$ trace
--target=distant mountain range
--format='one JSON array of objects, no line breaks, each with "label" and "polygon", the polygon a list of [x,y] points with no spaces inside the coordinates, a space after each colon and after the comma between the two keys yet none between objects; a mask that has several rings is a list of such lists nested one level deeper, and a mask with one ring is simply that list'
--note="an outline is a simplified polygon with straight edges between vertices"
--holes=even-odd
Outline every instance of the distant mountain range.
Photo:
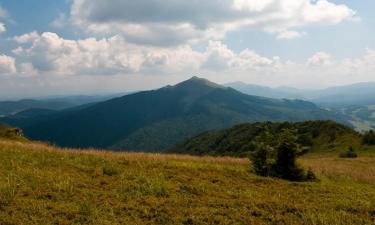
[{"label": "distant mountain range", "polygon": [[341,86],[334,87],[318,90],[306,90],[284,87],[273,88],[243,83],[244,82],[235,82],[224,85],[230,87],[231,87],[237,90],[250,95],[255,95],[274,98],[301,99],[311,101],[321,106],[333,108],[351,106],[356,105],[360,106],[365,105],[370,105],[375,104],[375,83],[373,82],[352,84],[353,85]]},{"label": "distant mountain range", "polygon": [[42,99],[25,99],[14,101],[0,101],[0,116],[7,116],[16,114],[26,110],[27,111],[32,109],[43,110],[62,110],[82,105],[87,104],[108,100],[115,97],[118,97],[125,94],[113,94],[109,95],[105,95],[91,96],[80,95],[74,96],[58,97]]},{"label": "distant mountain range", "polygon": [[307,120],[330,119],[341,121],[345,121],[345,119],[329,111],[320,108],[310,102],[299,100],[288,100],[268,98],[248,95],[233,89],[216,84],[204,79],[195,77],[174,86],[169,86],[156,90],[141,92],[86,106],[49,114],[45,111],[39,111],[44,115],[25,118],[19,116],[3,118],[3,122],[21,127],[29,138],[50,142],[65,147],[91,147],[120,150],[149,151],[161,151],[169,148],[175,144],[207,130],[227,128],[243,122],[272,121],[302,121]]}]

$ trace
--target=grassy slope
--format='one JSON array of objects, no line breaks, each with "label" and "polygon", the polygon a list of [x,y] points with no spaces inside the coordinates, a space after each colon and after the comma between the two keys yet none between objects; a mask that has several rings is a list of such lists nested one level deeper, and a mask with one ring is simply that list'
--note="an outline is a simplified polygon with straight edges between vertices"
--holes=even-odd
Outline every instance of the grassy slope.
[{"label": "grassy slope", "polygon": [[313,154],[302,159],[301,163],[312,168],[318,172],[321,182],[311,183],[293,183],[275,179],[258,177],[249,171],[249,162],[243,159],[225,158],[199,158],[188,156],[93,152],[83,152],[57,149],[43,144],[0,140],[0,224],[223,224],[375,224],[375,157],[369,153],[355,160],[340,159],[335,156],[320,158]]}]

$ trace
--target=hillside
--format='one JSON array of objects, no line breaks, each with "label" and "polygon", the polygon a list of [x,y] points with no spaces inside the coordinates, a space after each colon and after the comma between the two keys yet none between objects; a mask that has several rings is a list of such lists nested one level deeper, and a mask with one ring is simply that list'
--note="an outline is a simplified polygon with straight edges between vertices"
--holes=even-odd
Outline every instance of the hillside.
[{"label": "hillside", "polygon": [[249,161],[245,159],[182,156],[128,153],[116,153],[60,149],[31,142],[18,142],[0,139],[0,224],[154,224],[158,225],[179,224],[284,224],[292,225],[308,224],[334,224],[338,225],[361,224],[373,224],[375,220],[375,156],[365,152],[360,152],[360,158],[353,160],[339,159],[337,155],[301,158],[300,162],[303,166],[312,168],[319,176],[321,182],[296,183],[275,179],[258,177],[250,171]]},{"label": "hillside", "polygon": [[288,122],[280,123],[274,123],[268,122],[264,123],[244,124],[238,125],[226,130],[219,130],[207,132],[197,136],[178,144],[169,150],[169,152],[198,155],[208,155],[247,156],[255,149],[258,144],[263,143],[271,145],[284,130],[287,129],[294,131],[299,145],[302,152],[332,152],[345,151],[350,145],[356,149],[361,147],[362,136],[350,128],[332,121],[308,121],[293,123]]},{"label": "hillside", "polygon": [[0,138],[12,140],[21,141],[26,141],[26,139],[23,134],[21,129],[20,131],[20,129],[9,126],[8,125],[0,124]]},{"label": "hillside", "polygon": [[221,86],[200,78],[196,77],[173,86],[169,86],[156,90],[141,92],[114,99],[77,110],[55,114],[50,118],[26,120],[6,121],[9,123],[21,127],[27,136],[33,139],[47,141],[62,146],[83,148],[88,147],[109,148],[119,150],[126,149],[148,151],[162,151],[185,139],[206,131],[214,129],[226,128],[244,122],[269,121],[297,121],[321,119],[335,119],[343,121],[340,117],[328,111],[319,108],[312,103],[298,100],[281,100],[252,96],[241,93],[233,89]]}]

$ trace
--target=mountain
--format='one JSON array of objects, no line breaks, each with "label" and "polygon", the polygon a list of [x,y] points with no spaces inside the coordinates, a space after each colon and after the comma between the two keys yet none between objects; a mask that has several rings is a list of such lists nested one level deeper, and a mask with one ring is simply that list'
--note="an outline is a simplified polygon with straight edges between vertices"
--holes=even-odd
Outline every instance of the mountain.
[{"label": "mountain", "polygon": [[76,105],[70,102],[58,99],[52,100],[43,100],[23,99],[25,100],[13,101],[6,101],[0,102],[0,115],[5,116],[6,116],[18,113],[26,110],[35,108],[42,109],[56,110],[60,110],[68,108],[75,106]]},{"label": "mountain", "polygon": [[59,97],[51,97],[43,99],[26,99],[15,101],[0,101],[0,116],[8,116],[16,114],[24,111],[37,109],[40,110],[62,110],[83,105],[104,101],[117,97],[121,96],[126,94],[114,94],[110,95],[101,95],[93,96],[79,95]]},{"label": "mountain", "polygon": [[203,133],[180,143],[168,150],[168,152],[185,154],[198,155],[231,156],[248,156],[261,142],[271,146],[286,129],[294,131],[301,153],[322,151],[326,153],[329,152],[342,151],[351,146],[357,149],[361,145],[362,137],[360,134],[350,128],[332,121],[307,121],[293,123],[289,122],[279,123],[275,123],[267,122],[250,124],[248,123],[235,126],[229,129],[211,131]]},{"label": "mountain", "polygon": [[[226,128],[244,122],[271,121],[297,121],[323,119],[334,119],[341,120],[335,114],[319,108],[312,103],[299,100],[281,100],[247,95],[230,88],[225,87],[197,77],[193,78],[173,86],[169,86],[156,90],[140,92],[91,105],[80,109],[58,113],[43,119],[23,120],[18,120],[15,125],[22,128],[27,136],[33,139],[51,142],[60,146],[85,148],[86,147],[109,148],[117,150],[128,150],[159,151],[169,148],[178,142],[207,130]],[[11,120],[6,121],[13,125]]]},{"label": "mountain", "polygon": [[335,108],[351,106],[355,105],[359,106],[375,104],[375,82],[359,83],[349,85],[326,88],[327,89],[306,90],[287,87],[270,88],[270,87],[248,84],[241,82],[235,82],[224,85],[230,87],[231,87],[246,94],[253,95],[269,97],[283,99],[281,98],[294,99],[301,99],[311,101],[321,106],[331,108]]},{"label": "mountain", "polygon": [[375,104],[375,82],[368,82],[366,83],[360,83],[344,86],[333,87],[317,91],[312,95],[310,97],[312,101],[320,105],[327,107],[335,107],[335,108],[352,106],[354,105],[356,106],[371,105]]},{"label": "mountain", "polygon": [[300,94],[301,90],[285,87],[273,88],[259,85],[249,84],[242,82],[234,82],[232,83],[224,84],[224,86],[230,87],[235,89],[243,93],[250,95],[261,96],[270,98],[274,98],[283,99],[283,98],[290,99],[301,99],[304,97]]}]

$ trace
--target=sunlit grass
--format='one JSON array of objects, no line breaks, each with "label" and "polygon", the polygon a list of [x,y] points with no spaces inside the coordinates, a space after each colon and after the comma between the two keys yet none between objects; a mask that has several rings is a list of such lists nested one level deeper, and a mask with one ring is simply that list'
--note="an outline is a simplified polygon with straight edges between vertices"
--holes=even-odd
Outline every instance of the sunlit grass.
[{"label": "sunlit grass", "polygon": [[70,149],[60,149],[39,143],[31,143],[0,140],[0,224],[224,224],[375,224],[375,158],[368,152],[357,159],[341,159],[336,154],[321,156],[313,155],[300,159],[300,163],[306,168],[311,167],[318,175],[321,182],[296,183],[275,179],[258,177],[251,172],[250,163],[248,159],[203,157],[137,153],[113,153],[93,150],[81,151]]}]

